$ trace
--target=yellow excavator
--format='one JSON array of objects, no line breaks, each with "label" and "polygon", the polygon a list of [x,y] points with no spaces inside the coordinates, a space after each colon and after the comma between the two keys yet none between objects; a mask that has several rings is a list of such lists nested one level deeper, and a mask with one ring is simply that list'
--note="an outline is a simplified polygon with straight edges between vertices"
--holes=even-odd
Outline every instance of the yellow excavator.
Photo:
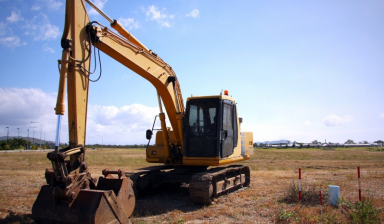
[{"label": "yellow excavator", "polygon": [[[221,166],[250,159],[253,149],[253,132],[240,132],[242,119],[238,117],[236,102],[226,91],[217,95],[191,97],[187,99],[185,108],[177,76],[172,68],[157,55],[142,44],[117,21],[111,19],[89,0],[66,0],[65,23],[61,44],[63,49],[62,57],[59,61],[60,78],[57,101],[55,111],[58,116],[55,144],[55,150],[46,155],[53,167],[45,171],[46,184],[42,187],[32,208],[32,216],[37,223],[128,223],[135,206],[135,197],[148,191],[156,191],[156,187],[170,183],[186,184],[189,188],[190,199],[196,203],[210,204],[214,198],[239,188],[250,185],[250,170],[248,166],[242,165]],[[149,144],[153,134],[153,127],[145,132],[148,143],[146,150],[146,161],[150,163],[160,163],[161,165],[147,167],[128,172],[104,169],[98,179],[92,177],[85,162],[85,150],[87,111],[89,83],[96,80],[91,80],[90,61],[100,50],[144,78],[156,88],[160,114],[154,118],[159,117],[161,128],[156,134],[155,144]],[[64,103],[66,86],[67,87],[69,138],[69,147],[59,149],[59,141],[61,120],[65,107]],[[86,9],[86,2],[110,22],[111,27],[116,30],[118,34],[97,22],[90,22]],[[171,127],[167,127],[166,116],[167,115]]]}]

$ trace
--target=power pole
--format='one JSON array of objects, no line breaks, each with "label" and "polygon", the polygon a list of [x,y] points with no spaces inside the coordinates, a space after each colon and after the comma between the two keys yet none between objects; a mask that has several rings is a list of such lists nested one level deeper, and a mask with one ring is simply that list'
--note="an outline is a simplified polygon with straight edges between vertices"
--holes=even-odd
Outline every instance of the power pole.
[{"label": "power pole", "polygon": [[41,145],[42,131],[42,126],[40,122],[30,122],[32,123],[36,123],[40,124],[41,128],[40,129],[40,148],[41,150]]},{"label": "power pole", "polygon": [[7,128],[7,143],[8,145],[9,132],[9,127],[5,127]]}]

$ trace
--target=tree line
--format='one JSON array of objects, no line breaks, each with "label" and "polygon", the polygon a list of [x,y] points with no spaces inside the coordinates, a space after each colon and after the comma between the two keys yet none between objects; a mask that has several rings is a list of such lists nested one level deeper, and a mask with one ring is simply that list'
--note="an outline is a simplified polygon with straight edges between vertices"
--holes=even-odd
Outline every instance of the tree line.
[{"label": "tree line", "polygon": [[[292,147],[303,147],[305,144],[308,149],[310,146],[310,144],[317,145],[321,145],[325,143],[323,143],[317,140],[315,140],[308,144],[306,143],[293,142]],[[357,143],[355,143],[352,139],[348,139],[344,144],[369,144],[369,142],[367,141],[361,141]],[[254,147],[264,147],[271,144],[263,143],[259,143],[259,144],[255,142],[254,145]],[[287,143],[277,143],[272,145],[279,145],[283,146],[287,148],[290,143],[290,141],[285,142]],[[372,142],[374,143],[379,143],[384,144],[384,141],[380,140],[379,140]],[[336,143],[328,142],[326,143],[329,144],[334,144]]]},{"label": "tree line", "polygon": [[[4,140],[0,140],[0,150],[11,150],[26,149],[30,149],[34,150],[39,148],[39,143],[31,144],[33,143],[22,138],[11,138],[13,139]],[[146,148],[147,144],[131,144],[123,145],[109,144],[105,145],[97,144],[87,144],[86,147],[89,148]],[[41,146],[43,150],[44,149],[52,149],[55,145],[51,142]],[[64,148],[68,147],[68,143],[64,143],[66,144],[60,144],[60,148]]]},{"label": "tree line", "polygon": [[[23,138],[10,138],[12,139],[4,140],[0,140],[0,150],[11,150],[26,149],[30,149],[35,150],[39,148],[39,143],[36,143],[35,141],[34,145],[31,141],[29,141]],[[45,144],[40,146],[43,149],[52,149],[52,145],[48,144],[48,145]]]}]

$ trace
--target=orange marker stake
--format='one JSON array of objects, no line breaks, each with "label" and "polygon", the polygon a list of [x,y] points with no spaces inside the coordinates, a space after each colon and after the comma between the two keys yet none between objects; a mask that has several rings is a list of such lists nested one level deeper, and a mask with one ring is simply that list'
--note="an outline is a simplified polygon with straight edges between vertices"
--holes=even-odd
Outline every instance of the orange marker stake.
[{"label": "orange marker stake", "polygon": [[301,168],[299,168],[299,200],[301,203]]}]

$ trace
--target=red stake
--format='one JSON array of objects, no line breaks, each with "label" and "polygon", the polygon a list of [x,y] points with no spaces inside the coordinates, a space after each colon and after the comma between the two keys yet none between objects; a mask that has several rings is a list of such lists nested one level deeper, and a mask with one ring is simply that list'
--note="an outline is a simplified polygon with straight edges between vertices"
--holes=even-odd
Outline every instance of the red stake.
[{"label": "red stake", "polygon": [[360,172],[360,167],[357,167],[358,176],[358,180],[359,194],[359,201],[361,201],[361,187]]},{"label": "red stake", "polygon": [[299,168],[299,200],[301,203],[301,168]]}]

